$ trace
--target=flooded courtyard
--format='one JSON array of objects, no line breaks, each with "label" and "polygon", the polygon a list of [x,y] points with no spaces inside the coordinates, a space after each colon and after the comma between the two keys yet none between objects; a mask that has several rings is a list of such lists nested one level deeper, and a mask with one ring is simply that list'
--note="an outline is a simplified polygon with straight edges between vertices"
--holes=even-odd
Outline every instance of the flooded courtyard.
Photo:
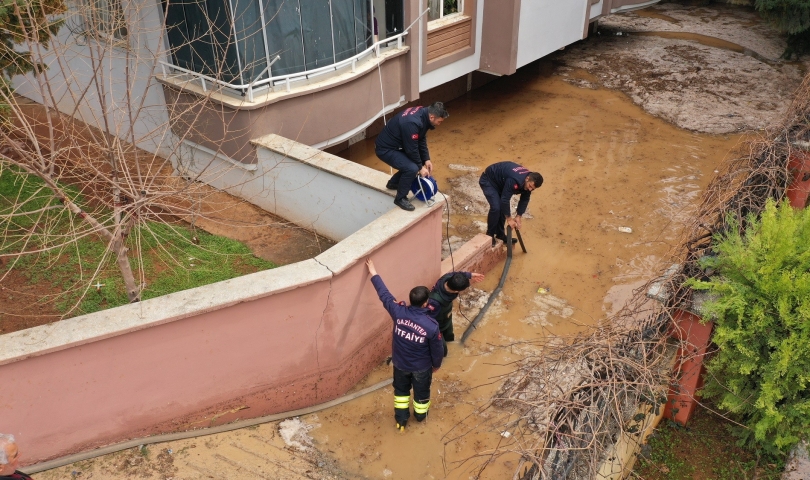
[{"label": "flooded courtyard", "polygon": [[[502,296],[465,345],[451,344],[448,359],[435,377],[431,413],[427,425],[416,425],[402,436],[394,430],[391,415],[391,394],[386,389],[319,415],[320,428],[311,431],[316,443],[335,453],[349,471],[371,478],[384,478],[385,472],[393,472],[393,478],[470,478],[502,438],[497,431],[467,433],[454,429],[485,403],[500,385],[499,376],[510,371],[509,363],[532,351],[524,344],[551,335],[570,335],[602,320],[666,265],[667,252],[677,244],[679,231],[718,165],[740,140],[739,134],[711,135],[688,132],[647,114],[624,95],[613,90],[578,88],[554,73],[553,63],[543,60],[447,104],[451,117],[427,136],[437,181],[450,198],[450,236],[468,239],[485,229],[486,205],[476,181],[486,165],[511,159],[544,176],[544,185],[534,193],[521,231],[529,254],[516,250]],[[346,157],[385,172],[389,168],[374,156],[372,139],[352,147]],[[509,478],[517,465],[517,459],[506,455],[489,465],[481,478]],[[475,286],[492,292],[501,274],[502,264],[489,273],[484,284]],[[456,331],[464,331],[468,320],[455,313]],[[372,382],[390,374],[387,368],[379,368]],[[629,227],[633,233],[623,233],[618,227]]]},{"label": "flooded courtyard", "polygon": [[[485,230],[486,204],[476,181],[486,165],[510,159],[544,175],[544,185],[533,193],[522,231],[528,254],[516,249],[504,291],[465,345],[449,343],[449,356],[434,377],[429,418],[423,423],[411,422],[404,433],[394,429],[392,389],[386,387],[342,405],[303,417],[301,449],[281,440],[278,423],[207,437],[150,446],[151,457],[129,451],[39,474],[41,479],[79,478],[207,478],[226,469],[250,478],[360,478],[425,479],[512,478],[520,458],[509,452],[509,436],[502,431],[474,427],[494,413],[481,410],[519,359],[538,352],[530,343],[554,335],[568,336],[606,320],[635,290],[669,266],[668,255],[716,168],[741,140],[740,130],[761,128],[782,112],[803,72],[803,66],[760,60],[744,49],[772,59],[778,47],[747,44],[740,52],[721,42],[714,46],[673,35],[636,36],[632,41],[656,41],[650,48],[687,47],[721,50],[724,61],[758,62],[757,68],[779,70],[782,76],[774,84],[766,105],[732,96],[734,89],[753,88],[752,84],[718,85],[716,90],[737,102],[732,118],[701,104],[701,94],[685,92],[676,116],[655,115],[662,104],[633,90],[641,81],[613,83],[627,72],[606,60],[621,46],[614,41],[589,41],[534,63],[446,104],[450,117],[427,137],[439,189],[449,197],[449,223],[444,241],[457,245]],[[685,13],[671,5],[619,17],[612,32],[627,30],[630,22],[659,32],[661,22],[683,28]],[[375,157],[374,138],[355,144],[342,156],[385,173],[390,168]],[[457,339],[477,312],[470,294],[454,316]],[[356,389],[391,378],[390,367],[383,364],[374,370]],[[494,290],[504,264],[500,264],[476,288],[488,292]],[[743,10],[726,29],[743,28],[750,15]],[[702,122],[689,115],[689,106],[705,117]],[[380,271],[383,278],[396,275],[396,271]],[[711,58],[698,56],[694,62],[712,62]],[[419,261],[417,245],[410,260]],[[657,93],[665,96],[675,83]]]}]

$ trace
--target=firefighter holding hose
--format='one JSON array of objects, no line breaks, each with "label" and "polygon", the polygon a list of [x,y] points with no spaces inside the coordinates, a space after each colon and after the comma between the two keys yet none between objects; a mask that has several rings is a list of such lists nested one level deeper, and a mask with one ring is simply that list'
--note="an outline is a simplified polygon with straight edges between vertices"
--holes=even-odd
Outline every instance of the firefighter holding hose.
[{"label": "firefighter holding hose", "polygon": [[[496,239],[506,242],[505,222],[515,230],[520,230],[522,223],[522,216],[526,211],[531,196],[531,192],[543,184],[543,176],[539,173],[530,171],[517,163],[509,161],[504,161],[489,165],[479,179],[479,184],[490,206],[487,221],[487,235],[493,237],[493,246]],[[515,217],[511,215],[511,199],[512,195],[520,195]],[[513,243],[517,242],[513,238]]]}]

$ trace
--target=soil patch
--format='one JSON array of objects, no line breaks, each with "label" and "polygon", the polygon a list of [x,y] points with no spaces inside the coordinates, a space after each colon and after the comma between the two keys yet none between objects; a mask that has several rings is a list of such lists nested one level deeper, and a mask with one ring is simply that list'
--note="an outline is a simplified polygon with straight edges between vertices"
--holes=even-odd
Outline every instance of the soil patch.
[{"label": "soil patch", "polygon": [[664,420],[649,438],[648,444],[642,450],[642,454],[633,472],[641,479],[677,480],[735,480],[745,478],[755,478],[763,480],[780,478],[782,469],[779,465],[757,458],[753,453],[736,446],[736,438],[730,433],[731,423],[700,406],[686,427]]},{"label": "soil patch", "polygon": [[[19,270],[12,270],[5,274],[0,285],[0,303],[2,307],[0,314],[0,335],[52,322],[61,319],[62,315],[54,306],[50,299],[61,293],[55,286],[43,284],[32,284]],[[0,264],[0,271],[6,270]]]}]

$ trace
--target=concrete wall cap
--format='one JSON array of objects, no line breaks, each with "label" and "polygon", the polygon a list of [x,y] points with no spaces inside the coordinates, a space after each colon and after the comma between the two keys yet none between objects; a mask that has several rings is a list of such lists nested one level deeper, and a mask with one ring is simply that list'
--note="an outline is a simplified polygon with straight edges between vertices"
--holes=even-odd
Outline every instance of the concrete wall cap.
[{"label": "concrete wall cap", "polygon": [[[413,200],[416,210],[412,212],[407,212],[396,207],[316,257],[314,259],[323,265],[336,275],[358,262],[364,262],[365,258],[392,239],[397,237],[399,233],[407,229],[435,211],[444,207],[444,199],[440,197],[433,206],[427,208],[424,202]],[[418,250],[414,250],[414,255],[418,255]]]},{"label": "concrete wall cap", "polygon": [[134,304],[129,304],[0,336],[0,365],[84,344],[167,323],[232,305],[253,300],[329,279],[332,275],[329,270],[314,259],[304,261],[154,298]]},{"label": "concrete wall cap", "polygon": [[377,191],[384,193],[393,197],[395,192],[388,190],[385,186],[390,177],[384,173],[335,156],[322,151],[275,134],[270,134],[250,140],[253,145],[264,148],[293,160],[306,164],[329,173],[349,180]]}]

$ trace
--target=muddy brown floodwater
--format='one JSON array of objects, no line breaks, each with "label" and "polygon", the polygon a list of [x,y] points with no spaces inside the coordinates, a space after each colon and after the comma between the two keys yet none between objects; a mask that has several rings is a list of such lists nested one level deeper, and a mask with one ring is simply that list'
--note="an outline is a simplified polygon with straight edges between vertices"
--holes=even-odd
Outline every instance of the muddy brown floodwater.
[{"label": "muddy brown floodwater", "polygon": [[[429,423],[410,426],[404,434],[396,433],[392,417],[392,393],[387,389],[319,415],[321,427],[312,431],[317,445],[339,458],[343,468],[371,478],[470,478],[486,453],[503,438],[497,432],[481,431],[450,441],[463,433],[453,429],[489,398],[500,383],[497,376],[510,371],[508,364],[521,356],[519,350],[508,345],[554,334],[568,334],[594,323],[621,304],[635,288],[653,276],[718,164],[739,140],[739,135],[714,136],[687,132],[647,114],[620,93],[610,90],[576,88],[551,72],[551,63],[542,60],[509,77],[502,78],[447,105],[452,116],[427,136],[438,183],[452,198],[450,235],[467,239],[480,231],[486,220],[476,179],[489,163],[510,159],[544,175],[545,184],[533,194],[522,233],[529,253],[516,252],[503,293],[503,307],[487,316],[483,325],[472,335],[465,348],[451,343],[449,358],[436,376]],[[346,157],[385,172],[389,168],[374,156],[372,138],[346,151]],[[511,478],[517,459],[507,454],[488,467],[482,478]],[[501,266],[490,272],[482,290],[491,291],[497,283]],[[389,369],[380,367],[368,382],[385,378]],[[456,314],[457,331],[463,331],[467,322]],[[631,234],[619,232],[618,227],[631,227]],[[551,294],[537,294],[542,285]],[[397,272],[380,272],[383,277]]]},{"label": "muddy brown floodwater", "polygon": [[[505,439],[498,432],[481,429],[466,433],[470,415],[488,416],[475,411],[491,397],[512,363],[530,350],[514,344],[556,334],[565,335],[594,324],[622,303],[632,290],[653,276],[718,164],[739,140],[739,135],[705,135],[682,130],[646,113],[621,93],[612,90],[580,88],[553,74],[551,63],[544,60],[447,104],[451,116],[427,138],[441,189],[453,184],[450,235],[465,239],[477,234],[485,221],[476,179],[485,165],[510,158],[545,175],[545,184],[533,194],[523,232],[529,254],[516,252],[503,294],[464,348],[451,342],[449,357],[434,378],[431,412],[425,424],[411,423],[403,434],[394,431],[392,389],[383,389],[349,403],[301,419],[318,427],[310,431],[315,449],[338,464],[330,475],[392,479],[471,478],[492,448]],[[173,463],[161,471],[143,466],[138,470],[143,478],[205,478],[205,472],[236,468],[254,478],[323,478],[290,468],[271,474],[268,470],[290,454],[271,442],[275,434],[272,426],[263,426],[259,432],[231,432],[196,441],[151,446],[153,453],[173,449]],[[41,478],[50,479],[82,469],[99,478],[130,478],[136,465],[131,454],[122,454],[41,474]],[[347,158],[386,172],[387,168],[373,154],[373,138],[346,151]],[[512,453],[495,458],[481,478],[510,478],[519,459]],[[373,371],[357,389],[390,377],[390,367],[382,365]],[[497,266],[478,287],[489,292],[496,286],[502,266]],[[468,321],[456,314],[456,330],[461,334]],[[621,233],[617,227],[631,227],[632,233]],[[536,293],[541,286],[549,290],[547,294]],[[380,272],[383,277],[397,275],[392,272]]]}]

